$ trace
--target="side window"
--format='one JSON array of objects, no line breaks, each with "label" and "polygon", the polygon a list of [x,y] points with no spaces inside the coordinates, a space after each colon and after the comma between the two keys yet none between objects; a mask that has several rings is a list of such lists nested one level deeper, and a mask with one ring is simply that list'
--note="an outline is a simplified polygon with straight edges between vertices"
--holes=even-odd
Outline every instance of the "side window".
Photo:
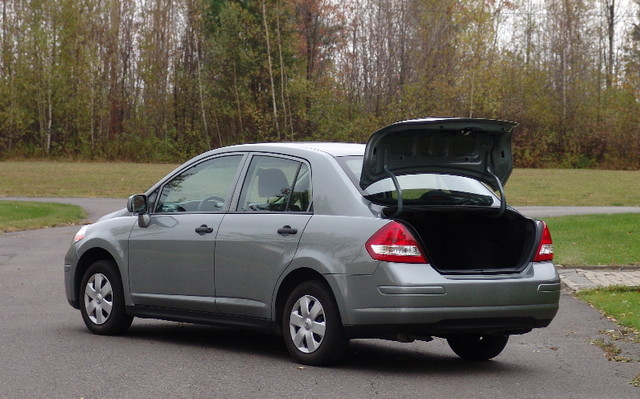
[{"label": "side window", "polygon": [[289,210],[294,211],[299,211],[304,212],[311,211],[312,207],[311,198],[311,178],[309,169],[306,164],[301,164],[289,203]]},{"label": "side window", "polygon": [[238,211],[251,212],[305,212],[309,210],[311,205],[311,186],[309,169],[306,164],[294,160],[265,156],[255,156],[252,160],[248,170],[242,190],[238,207]]},{"label": "side window", "polygon": [[157,202],[155,212],[161,213],[176,212],[220,212],[229,198],[231,192],[233,179],[243,155],[232,155],[219,157],[202,162],[187,169],[164,185]]}]

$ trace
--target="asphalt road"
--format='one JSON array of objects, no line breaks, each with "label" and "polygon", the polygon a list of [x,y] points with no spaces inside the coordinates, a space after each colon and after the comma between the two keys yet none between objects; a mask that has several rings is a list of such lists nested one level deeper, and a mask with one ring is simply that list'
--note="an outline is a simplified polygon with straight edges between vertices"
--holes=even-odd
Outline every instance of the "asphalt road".
[{"label": "asphalt road", "polygon": [[[77,227],[65,227],[0,235],[0,398],[333,398],[580,398],[639,398],[640,390],[629,383],[640,371],[640,344],[623,341],[612,341],[623,350],[620,355],[635,362],[608,361],[599,347],[589,343],[595,339],[611,340],[606,331],[617,327],[587,305],[565,293],[562,297],[560,312],[550,327],[512,338],[504,352],[493,361],[476,363],[459,360],[442,340],[405,344],[376,340],[356,340],[351,343],[351,354],[341,366],[332,368],[301,367],[290,360],[280,338],[263,334],[168,322],[136,319],[126,336],[106,337],[93,335],[84,327],[80,314],[66,303],[63,285],[63,257]],[[102,205],[90,211],[90,219],[123,206],[123,199],[111,210]]]}]

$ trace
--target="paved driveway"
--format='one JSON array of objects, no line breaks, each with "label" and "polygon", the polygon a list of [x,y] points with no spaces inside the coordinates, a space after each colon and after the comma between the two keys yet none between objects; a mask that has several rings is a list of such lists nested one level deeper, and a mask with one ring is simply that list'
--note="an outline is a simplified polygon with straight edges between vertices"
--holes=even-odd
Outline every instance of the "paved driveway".
[{"label": "paved driveway", "polygon": [[601,206],[589,207],[578,207],[556,206],[530,206],[526,207],[517,207],[522,213],[530,217],[547,217],[560,216],[575,215],[598,214],[634,213],[640,213],[640,207],[614,207],[610,206],[606,207]]},{"label": "paved driveway", "polygon": [[[473,363],[459,360],[439,338],[433,342],[405,344],[376,340],[357,340],[351,343],[351,354],[343,365],[333,368],[302,367],[291,362],[279,338],[262,334],[168,322],[136,319],[128,334],[119,338],[91,335],[83,325],[80,314],[66,303],[63,286],[63,257],[77,227],[63,227],[0,235],[0,398],[258,398],[488,398],[638,398],[640,389],[628,384],[640,371],[640,345],[621,340],[613,341],[609,336],[616,326],[587,305],[566,293],[562,295],[560,312],[550,327],[512,338],[504,352],[493,361]],[[634,363],[608,361],[599,347],[591,344],[595,338],[621,347],[621,355]],[[105,201],[106,207],[90,211],[91,218],[123,206],[124,200],[87,200],[94,204]]]}]

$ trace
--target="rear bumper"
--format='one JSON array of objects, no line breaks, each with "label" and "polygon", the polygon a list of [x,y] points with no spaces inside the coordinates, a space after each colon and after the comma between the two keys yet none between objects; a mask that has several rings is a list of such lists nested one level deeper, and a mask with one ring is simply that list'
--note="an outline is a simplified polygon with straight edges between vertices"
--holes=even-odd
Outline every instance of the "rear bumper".
[{"label": "rear bumper", "polygon": [[364,311],[365,315],[360,315],[369,320],[375,319],[382,323],[360,324],[345,326],[346,334],[351,338],[384,337],[397,334],[414,335],[444,336],[456,334],[480,334],[484,335],[493,334],[524,334],[535,328],[540,328],[548,326],[557,312],[557,306],[547,305],[534,309],[530,306],[524,307],[504,307],[487,309],[482,307],[428,309],[369,309]]},{"label": "rear bumper", "polygon": [[457,276],[443,276],[428,265],[417,265],[382,263],[373,275],[346,276],[343,282],[347,293],[345,300],[341,305],[342,318],[348,335],[352,337],[372,337],[390,333],[441,335],[460,333],[504,333],[513,334],[527,332],[534,328],[547,326],[557,313],[560,293],[560,279],[551,261],[530,264],[522,273],[486,276],[479,275]]}]

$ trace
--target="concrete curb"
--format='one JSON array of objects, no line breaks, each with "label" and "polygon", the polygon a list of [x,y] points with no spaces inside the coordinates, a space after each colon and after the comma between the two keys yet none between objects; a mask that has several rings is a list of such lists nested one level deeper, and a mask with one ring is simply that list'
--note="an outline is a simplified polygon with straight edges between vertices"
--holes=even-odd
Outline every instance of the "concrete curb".
[{"label": "concrete curb", "polygon": [[580,291],[580,290],[611,286],[635,286],[640,287],[640,269],[634,268],[624,269],[602,268],[585,269],[581,268],[557,268],[560,275],[563,285],[573,291]]}]

